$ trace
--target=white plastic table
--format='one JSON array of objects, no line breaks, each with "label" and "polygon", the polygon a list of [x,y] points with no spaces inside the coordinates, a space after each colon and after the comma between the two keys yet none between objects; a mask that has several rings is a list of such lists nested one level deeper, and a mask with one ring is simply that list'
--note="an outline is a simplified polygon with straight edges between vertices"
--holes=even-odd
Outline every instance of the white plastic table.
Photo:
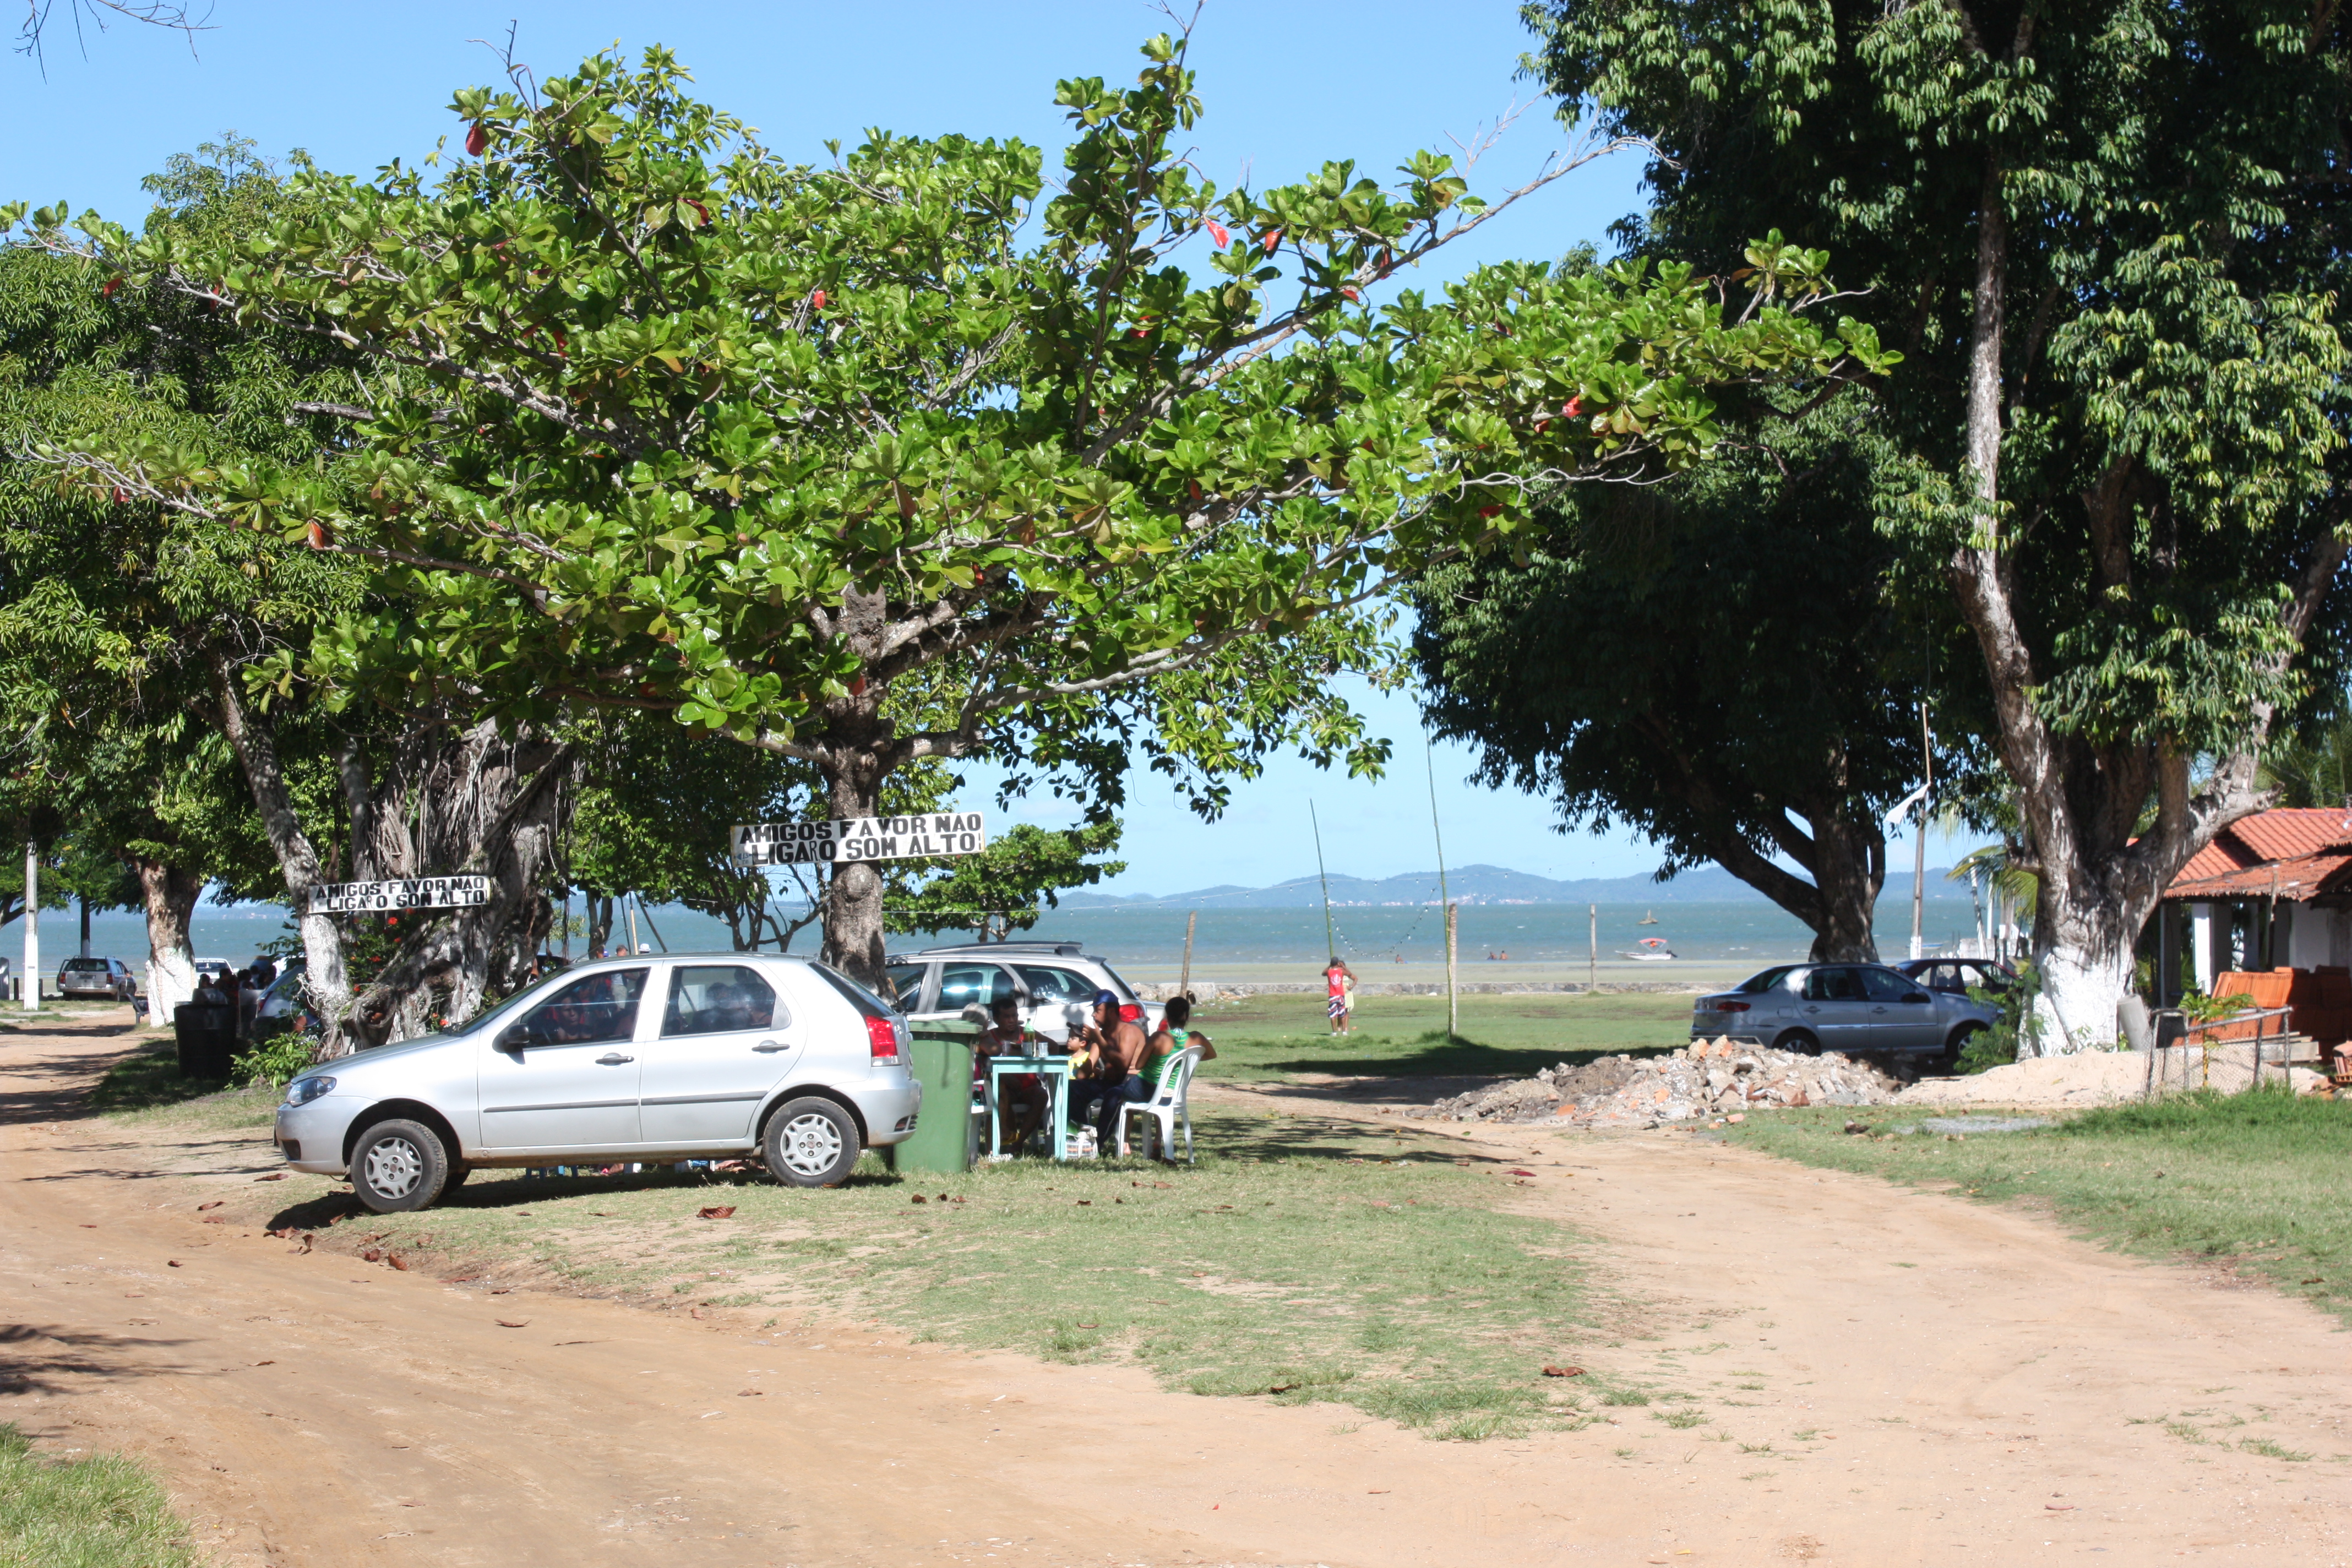
[{"label": "white plastic table", "polygon": [[995,1055],[990,1058],[985,1097],[989,1128],[989,1144],[991,1155],[1001,1153],[998,1080],[1008,1076],[1034,1073],[1046,1079],[1051,1094],[1049,1120],[1053,1142],[1053,1156],[1056,1161],[1066,1159],[1066,1113],[1071,1058],[1057,1052],[1047,1056]]}]

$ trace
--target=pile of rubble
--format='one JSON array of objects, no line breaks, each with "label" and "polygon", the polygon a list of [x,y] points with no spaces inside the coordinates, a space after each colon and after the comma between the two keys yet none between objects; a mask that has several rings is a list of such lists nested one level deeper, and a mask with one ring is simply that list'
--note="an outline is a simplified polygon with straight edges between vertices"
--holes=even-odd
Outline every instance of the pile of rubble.
[{"label": "pile of rubble", "polygon": [[1637,1058],[1618,1054],[1579,1066],[1563,1063],[1529,1079],[1492,1086],[1402,1113],[1441,1120],[1568,1123],[1593,1127],[1650,1126],[1759,1109],[1811,1105],[1876,1105],[1891,1101],[1901,1085],[1876,1068],[1834,1054],[1810,1056],[1741,1044],[1727,1038],[1696,1042],[1671,1054]]}]

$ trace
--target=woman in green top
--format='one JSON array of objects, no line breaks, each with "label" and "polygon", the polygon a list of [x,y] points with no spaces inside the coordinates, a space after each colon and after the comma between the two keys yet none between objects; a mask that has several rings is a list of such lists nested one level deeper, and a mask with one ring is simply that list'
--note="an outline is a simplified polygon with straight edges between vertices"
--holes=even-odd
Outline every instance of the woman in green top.
[{"label": "woman in green top", "polygon": [[1188,1028],[1192,1004],[1190,995],[1179,995],[1169,1000],[1164,1005],[1161,1024],[1147,1043],[1149,1050],[1141,1074],[1156,1094],[1171,1066],[1188,1047],[1196,1046],[1202,1048],[1201,1061],[1212,1059],[1218,1054],[1207,1035]]}]

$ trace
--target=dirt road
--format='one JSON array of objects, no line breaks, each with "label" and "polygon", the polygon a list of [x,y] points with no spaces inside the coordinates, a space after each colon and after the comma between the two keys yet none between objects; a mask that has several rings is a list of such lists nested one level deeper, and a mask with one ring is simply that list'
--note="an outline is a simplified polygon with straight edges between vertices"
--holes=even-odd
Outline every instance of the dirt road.
[{"label": "dirt road", "polygon": [[[75,1095],[125,1042],[94,1027],[0,1038],[0,1409],[56,1450],[129,1449],[157,1465],[217,1561],[233,1563],[635,1564],[1267,1563],[1478,1568],[1530,1563],[2014,1563],[2097,1554],[2103,1562],[2343,1563],[2352,1476],[2341,1336],[2298,1303],[2095,1253],[2029,1217],[1667,1139],[1468,1130],[1517,1206],[1586,1226],[1628,1327],[1585,1361],[1662,1396],[1581,1432],[1485,1445],[1434,1444],[1324,1405],[1292,1408],[1160,1393],[1141,1373],[965,1354],[842,1321],[790,1336],[536,1293],[501,1296],[313,1253],[204,1218],[152,1146],[75,1110]],[[270,1163],[263,1146],[206,1181],[248,1183]],[[1703,1424],[1669,1426],[1672,1392],[1697,1394]]]}]

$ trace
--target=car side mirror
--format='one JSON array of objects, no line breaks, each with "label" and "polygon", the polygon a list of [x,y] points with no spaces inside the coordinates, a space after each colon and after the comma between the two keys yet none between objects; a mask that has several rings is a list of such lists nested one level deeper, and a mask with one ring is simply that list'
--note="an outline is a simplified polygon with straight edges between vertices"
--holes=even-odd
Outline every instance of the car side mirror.
[{"label": "car side mirror", "polygon": [[518,1053],[530,1042],[530,1033],[526,1025],[518,1023],[509,1026],[495,1038],[494,1047],[503,1052]]}]

